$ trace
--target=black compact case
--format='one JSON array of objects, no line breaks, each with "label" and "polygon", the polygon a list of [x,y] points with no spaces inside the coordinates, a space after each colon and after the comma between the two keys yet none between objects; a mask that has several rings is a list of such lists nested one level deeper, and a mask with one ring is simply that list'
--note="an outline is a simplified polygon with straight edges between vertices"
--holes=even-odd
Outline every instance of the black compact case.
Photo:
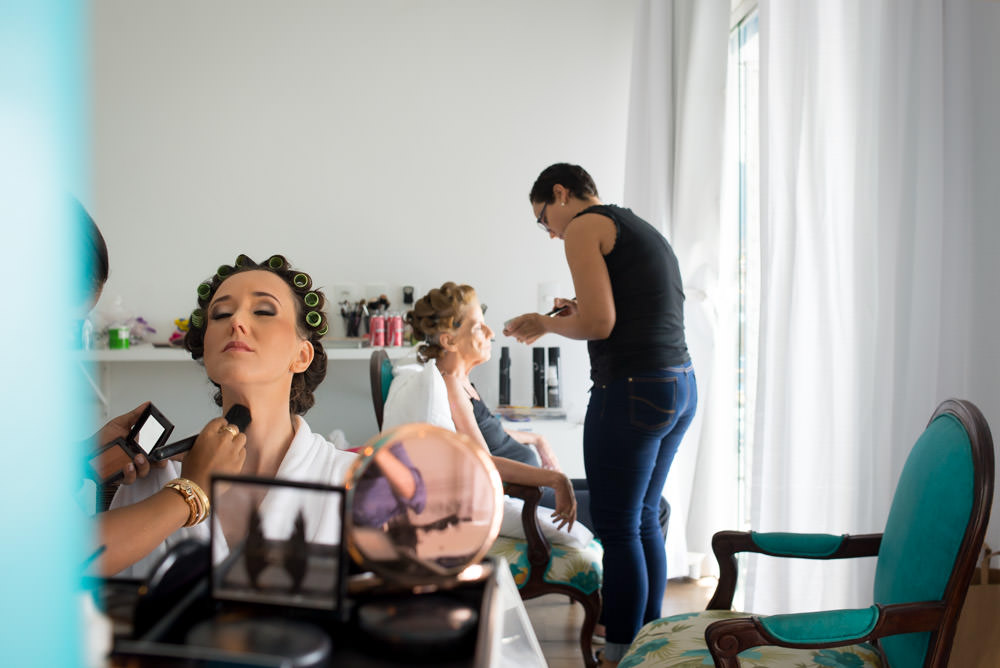
[{"label": "black compact case", "polygon": [[149,456],[153,450],[164,445],[175,427],[151,402],[147,406],[126,437],[116,439],[96,450],[88,459],[88,473],[101,484],[106,484],[122,478],[125,466],[139,454]]}]

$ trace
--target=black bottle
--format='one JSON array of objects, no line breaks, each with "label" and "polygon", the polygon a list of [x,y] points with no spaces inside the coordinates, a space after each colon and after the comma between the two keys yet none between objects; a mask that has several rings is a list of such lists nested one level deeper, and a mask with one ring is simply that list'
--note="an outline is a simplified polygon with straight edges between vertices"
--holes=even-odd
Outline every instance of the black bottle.
[{"label": "black bottle", "polygon": [[535,347],[532,349],[533,357],[533,407],[545,407],[546,403],[545,360],[545,347]]},{"label": "black bottle", "polygon": [[510,362],[509,347],[505,346],[501,348],[500,366],[499,387],[499,405],[504,406],[510,405]]},{"label": "black bottle", "polygon": [[561,393],[560,389],[561,379],[560,350],[558,347],[548,347],[548,364],[546,376],[547,396],[547,406],[550,408],[556,408],[561,407]]}]

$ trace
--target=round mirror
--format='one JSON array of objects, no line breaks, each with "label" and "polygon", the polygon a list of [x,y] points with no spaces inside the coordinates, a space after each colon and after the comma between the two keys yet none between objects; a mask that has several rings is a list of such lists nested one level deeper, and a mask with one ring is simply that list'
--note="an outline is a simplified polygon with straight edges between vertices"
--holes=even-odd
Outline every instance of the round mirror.
[{"label": "round mirror", "polygon": [[361,456],[353,465],[347,480],[347,541],[349,553],[358,563],[383,577],[388,582],[409,585],[429,584],[452,579],[469,566],[480,562],[498,534],[502,517],[502,483],[490,456],[468,438],[451,431],[427,424],[408,424],[382,432],[370,440],[360,451]]}]

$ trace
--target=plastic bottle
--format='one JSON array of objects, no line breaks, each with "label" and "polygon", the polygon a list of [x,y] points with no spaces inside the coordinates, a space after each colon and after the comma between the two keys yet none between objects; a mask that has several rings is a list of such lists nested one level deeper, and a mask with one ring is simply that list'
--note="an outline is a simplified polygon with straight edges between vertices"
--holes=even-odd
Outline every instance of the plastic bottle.
[{"label": "plastic bottle", "polygon": [[116,296],[110,311],[110,319],[108,331],[108,347],[112,349],[125,349],[129,348],[130,342],[128,319],[128,315],[123,306],[122,300],[121,296]]},{"label": "plastic bottle", "polygon": [[94,348],[94,329],[93,324],[89,317],[83,320],[81,326],[81,348],[85,350],[90,350]]}]

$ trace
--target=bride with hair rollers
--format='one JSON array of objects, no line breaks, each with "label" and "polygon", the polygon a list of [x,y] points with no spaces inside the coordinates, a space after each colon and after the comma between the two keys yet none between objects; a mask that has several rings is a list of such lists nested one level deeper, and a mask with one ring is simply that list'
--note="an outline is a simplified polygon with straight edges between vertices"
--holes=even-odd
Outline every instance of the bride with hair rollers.
[{"label": "bride with hair rollers", "polygon": [[[356,454],[339,450],[322,436],[312,432],[303,416],[314,404],[314,391],[327,375],[327,357],[320,339],[329,329],[323,292],[313,287],[310,275],[294,269],[282,255],[274,255],[260,264],[241,254],[232,265],[223,265],[197,288],[198,307],[192,312],[184,344],[195,360],[202,360],[209,380],[218,388],[214,398],[225,414],[235,403],[248,407],[252,418],[243,434],[234,425],[210,423],[205,430],[214,430],[241,451],[242,465],[237,471],[244,475],[342,485]],[[143,533],[137,538],[134,553],[125,561],[121,575],[141,578],[173,544],[188,538],[209,541],[209,508],[197,513],[194,506],[183,525]],[[390,483],[386,490],[404,507],[420,511],[427,497],[419,473],[403,458],[381,448],[375,459]],[[176,483],[182,467],[173,461],[135,483],[119,489],[111,508],[132,504]],[[333,544],[340,540],[339,499],[309,507],[307,541]],[[246,526],[218,526],[227,542],[242,538]],[[182,486],[189,487],[207,505],[204,489],[209,480],[182,480]],[[281,498],[265,496],[258,500],[278,517],[282,516]],[[262,511],[264,526],[268,526],[267,515]]]}]

